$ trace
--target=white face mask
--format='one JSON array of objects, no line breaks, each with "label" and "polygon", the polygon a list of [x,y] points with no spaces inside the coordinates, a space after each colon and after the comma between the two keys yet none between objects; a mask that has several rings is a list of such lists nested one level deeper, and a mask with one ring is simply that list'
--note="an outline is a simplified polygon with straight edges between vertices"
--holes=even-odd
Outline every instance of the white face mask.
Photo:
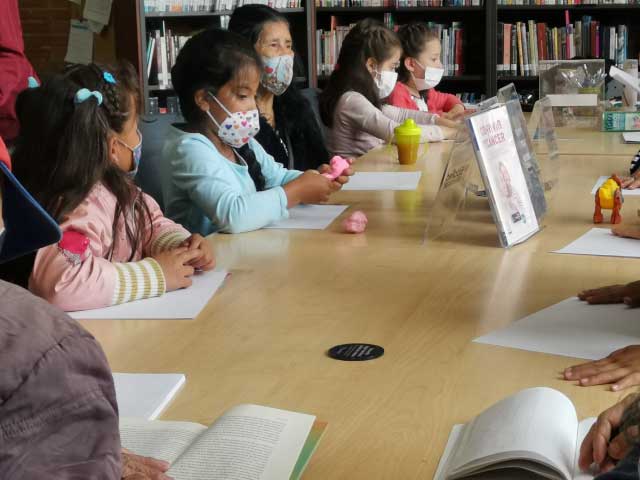
[{"label": "white face mask", "polygon": [[257,109],[243,112],[230,112],[214,95],[209,92],[209,94],[228,115],[222,123],[217,122],[209,110],[205,111],[211,120],[218,128],[218,136],[221,141],[234,148],[240,148],[248,143],[250,139],[256,135],[259,131],[259,114]]},{"label": "white face mask", "polygon": [[440,82],[444,74],[444,69],[440,68],[430,67],[425,67],[417,61],[415,62],[422,67],[425,71],[424,78],[417,78],[412,74],[417,90],[420,91],[435,88]]},{"label": "white face mask", "polygon": [[385,71],[379,72],[375,69],[375,74],[374,81],[378,91],[378,95],[380,99],[384,99],[390,95],[394,89],[397,81],[398,74],[394,71]]}]

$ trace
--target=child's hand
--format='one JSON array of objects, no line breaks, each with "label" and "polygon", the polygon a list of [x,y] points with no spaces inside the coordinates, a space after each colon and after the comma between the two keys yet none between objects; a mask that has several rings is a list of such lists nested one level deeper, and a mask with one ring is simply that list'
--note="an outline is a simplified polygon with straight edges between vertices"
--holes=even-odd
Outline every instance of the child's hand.
[{"label": "child's hand", "polygon": [[631,190],[636,189],[640,187],[640,178],[636,178],[635,176],[630,176],[632,177],[623,177],[621,180],[621,185],[623,189],[629,189]]},{"label": "child's hand", "polygon": [[465,109],[463,105],[457,104],[448,112],[442,114],[443,117],[448,120],[454,120],[452,121],[461,120],[465,115]]},{"label": "child's hand", "polygon": [[[353,168],[349,168],[344,170],[340,176],[334,179],[334,182],[337,182],[341,186],[349,182],[349,178],[347,177],[353,176],[354,172]],[[319,174],[330,173],[332,169],[331,169],[330,165],[326,164],[322,164],[318,169]],[[347,159],[350,165],[354,163],[354,159]]]},{"label": "child's hand", "polygon": [[153,257],[160,265],[164,274],[167,292],[191,286],[192,282],[190,278],[195,272],[194,267],[189,264],[202,254],[199,250],[192,250],[185,247],[179,247],[174,249],[162,252]]},{"label": "child's hand", "polygon": [[632,345],[615,351],[606,358],[596,361],[589,362],[567,368],[564,372],[564,376],[565,380],[579,381],[580,386],[588,386],[608,384],[612,384],[611,391],[619,391],[636,385],[640,385],[640,345]]},{"label": "child's hand", "polygon": [[458,120],[452,120],[445,117],[440,116],[436,118],[435,124],[441,127],[445,128],[458,129],[462,126],[462,122]]},{"label": "child's hand", "polygon": [[342,184],[337,181],[328,179],[315,170],[304,171],[302,175],[285,185],[284,189],[288,199],[288,209],[301,203],[309,204],[327,202],[331,194],[340,189]]},{"label": "child's hand", "polygon": [[456,137],[458,133],[459,129],[457,128],[441,127],[442,132],[445,140],[454,140]]},{"label": "child's hand", "polygon": [[591,427],[580,448],[579,463],[580,470],[587,471],[595,463],[599,468],[600,473],[611,470],[619,460],[625,457],[630,447],[625,438],[625,432],[617,432],[621,425],[624,411],[638,399],[637,395],[632,394],[600,414],[595,424]]},{"label": "child's hand", "polygon": [[626,285],[615,285],[603,287],[595,289],[585,290],[578,294],[578,298],[591,304],[601,304],[624,303],[632,307],[640,306],[640,280]]},{"label": "child's hand", "polygon": [[206,271],[212,270],[215,266],[215,259],[212,247],[205,238],[198,234],[192,234],[191,236],[182,242],[181,247],[185,247],[191,250],[198,250],[201,254],[188,264],[196,269]]}]

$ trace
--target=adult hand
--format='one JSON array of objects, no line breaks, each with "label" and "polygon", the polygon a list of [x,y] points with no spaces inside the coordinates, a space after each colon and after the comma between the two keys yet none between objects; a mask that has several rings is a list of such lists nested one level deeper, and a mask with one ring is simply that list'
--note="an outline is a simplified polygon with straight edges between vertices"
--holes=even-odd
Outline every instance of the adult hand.
[{"label": "adult hand", "polygon": [[637,226],[621,224],[613,225],[611,229],[614,235],[627,238],[631,238],[640,239],[640,228]]},{"label": "adult hand", "polygon": [[590,304],[601,304],[624,303],[632,307],[640,306],[640,281],[636,281],[625,285],[615,285],[607,286],[595,289],[584,290],[578,294],[579,299],[587,302]]},{"label": "adult hand", "polygon": [[122,480],[169,480],[173,479],[164,473],[170,468],[170,463],[148,457],[136,455],[126,449],[122,449]]},{"label": "adult hand", "polygon": [[566,380],[578,381],[581,386],[588,386],[608,384],[612,384],[611,391],[619,391],[633,386],[640,385],[640,345],[632,345],[615,351],[604,359],[585,363],[566,368],[563,375]]},{"label": "adult hand", "polygon": [[588,470],[593,464],[597,465],[601,473],[611,470],[619,460],[625,457],[630,448],[623,431],[618,434],[618,429],[621,425],[624,411],[639,398],[637,394],[632,394],[600,414],[597,420],[587,434],[580,448],[579,461],[579,467],[584,471]]}]

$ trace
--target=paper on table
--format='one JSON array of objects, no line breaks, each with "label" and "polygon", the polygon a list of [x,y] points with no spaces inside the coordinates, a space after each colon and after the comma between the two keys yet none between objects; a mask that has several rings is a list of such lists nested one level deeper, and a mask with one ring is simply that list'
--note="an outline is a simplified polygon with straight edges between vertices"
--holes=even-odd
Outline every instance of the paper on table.
[{"label": "paper on table", "polygon": [[640,343],[640,324],[638,320],[638,311],[622,304],[604,305],[590,305],[573,297],[524,318],[503,329],[488,334],[475,339],[474,342],[571,357],[594,360],[604,358],[615,350],[634,344]]},{"label": "paper on table", "polygon": [[93,42],[94,40],[93,33],[89,28],[88,23],[76,20],[71,20],[70,25],[70,30],[68,40],[67,52],[65,58],[65,62],[72,63],[87,64],[92,62],[93,58]]},{"label": "paper on table", "polygon": [[103,25],[108,25],[111,13],[112,0],[85,0],[85,6],[83,16],[85,19],[94,21]]},{"label": "paper on table", "polygon": [[550,99],[552,107],[581,106],[598,106],[598,98],[597,94],[549,94],[546,96]]},{"label": "paper on table", "polygon": [[265,227],[271,229],[313,229],[322,230],[328,227],[348,206],[344,205],[299,205],[289,210],[289,218],[275,222]]},{"label": "paper on table", "polygon": [[421,176],[421,172],[358,172],[351,177],[348,183],[343,186],[342,190],[416,190]]},{"label": "paper on table", "polygon": [[99,309],[74,312],[68,313],[72,318],[81,319],[194,319],[206,305],[225,280],[227,272],[218,270],[197,274],[192,277],[193,283],[189,288],[170,292],[162,296]]},{"label": "paper on table", "polygon": [[[592,189],[591,194],[594,195],[599,187],[608,179],[611,177],[609,176],[600,176],[596,182],[596,183]],[[628,190],[630,189],[623,189],[623,197],[626,196],[640,196],[640,189]]]},{"label": "paper on table", "polygon": [[622,134],[624,142],[627,143],[640,143],[640,132],[623,132]]},{"label": "paper on table", "polygon": [[119,412],[120,417],[139,418],[150,420],[155,420],[170,403],[184,384],[186,379],[184,374],[148,374],[114,373],[113,375]]},{"label": "paper on table", "polygon": [[640,258],[640,240],[636,239],[624,238],[612,234],[610,229],[598,228],[593,228],[578,239],[559,250],[554,251],[551,253],[564,254],[606,256],[636,258]]}]

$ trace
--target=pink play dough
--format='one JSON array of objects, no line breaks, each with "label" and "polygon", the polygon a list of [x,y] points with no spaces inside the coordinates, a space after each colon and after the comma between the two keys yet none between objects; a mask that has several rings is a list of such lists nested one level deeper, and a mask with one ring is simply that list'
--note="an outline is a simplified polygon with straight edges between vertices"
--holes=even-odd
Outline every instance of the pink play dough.
[{"label": "pink play dough", "polygon": [[330,161],[331,171],[327,173],[321,174],[331,180],[333,180],[342,175],[343,172],[350,167],[349,161],[339,156],[334,156]]},{"label": "pink play dough", "polygon": [[368,220],[364,212],[360,211],[356,211],[344,220],[342,225],[346,233],[361,233],[365,231]]}]

